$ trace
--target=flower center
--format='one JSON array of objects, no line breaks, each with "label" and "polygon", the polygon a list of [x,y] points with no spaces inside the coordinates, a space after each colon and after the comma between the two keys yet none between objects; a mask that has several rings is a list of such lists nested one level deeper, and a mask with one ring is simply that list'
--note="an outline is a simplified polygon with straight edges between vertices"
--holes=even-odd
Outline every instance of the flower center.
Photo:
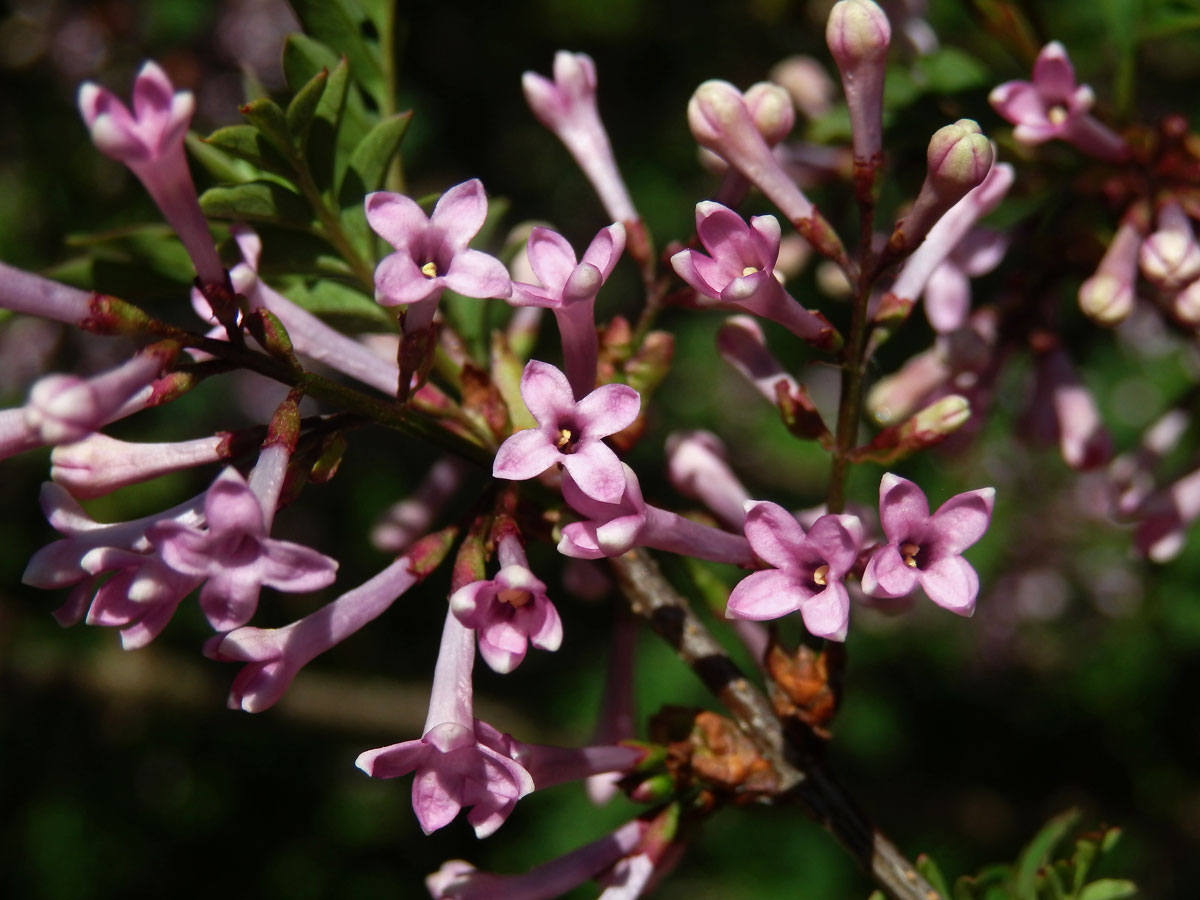
[{"label": "flower center", "polygon": [[574,449],[574,444],[576,437],[570,428],[564,427],[560,429],[558,437],[555,442],[555,446],[563,453],[571,453]]},{"label": "flower center", "polygon": [[437,277],[439,273],[435,262],[429,261],[420,267],[420,270],[427,279],[432,279]]},{"label": "flower center", "polygon": [[917,556],[921,549],[919,545],[911,542],[908,542],[901,545],[899,549],[905,565],[911,568],[918,567]]},{"label": "flower center", "polygon": [[760,269],[754,266],[747,266],[742,269],[741,276],[746,276],[754,274],[760,271]]},{"label": "flower center", "polygon": [[829,565],[825,564],[815,569],[812,576],[812,579],[815,584],[819,586],[826,586],[828,582]]},{"label": "flower center", "polygon": [[1068,110],[1060,104],[1056,104],[1048,110],[1047,117],[1052,124],[1058,126],[1063,124],[1067,119],[1069,115]]},{"label": "flower center", "polygon": [[508,604],[515,609],[520,608],[527,604],[532,600],[531,592],[513,588],[507,588],[498,593],[497,598],[500,602]]}]

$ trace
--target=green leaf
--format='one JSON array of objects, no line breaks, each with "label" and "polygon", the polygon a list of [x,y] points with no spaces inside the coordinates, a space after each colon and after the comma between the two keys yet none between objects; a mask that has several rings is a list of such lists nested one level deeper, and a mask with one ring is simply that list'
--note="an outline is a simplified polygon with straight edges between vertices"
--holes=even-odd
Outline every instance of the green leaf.
[{"label": "green leaf", "polygon": [[96,233],[67,235],[67,246],[87,248],[95,258],[113,262],[137,264],[172,280],[189,285],[195,276],[194,267],[186,250],[172,229],[164,223],[127,226]]},{"label": "green leaf", "polygon": [[940,93],[955,93],[979,87],[987,83],[989,76],[987,69],[974,57],[955,47],[947,46],[930,55],[919,57],[916,63],[917,69],[925,76],[927,88],[932,91]]},{"label": "green leaf", "polygon": [[394,330],[395,318],[371,298],[357,290],[341,282],[330,280],[307,282],[297,281],[284,287],[283,293],[299,306],[320,317],[341,317],[366,320],[374,330]]},{"label": "green leaf", "polygon": [[1108,854],[1116,845],[1119,841],[1122,833],[1120,828],[1109,828],[1105,833],[1101,841],[1101,854]]},{"label": "green leaf", "polygon": [[203,143],[250,163],[259,170],[276,174],[290,179],[293,174],[292,167],[271,144],[267,142],[260,131],[252,125],[232,125],[218,129],[207,137],[201,139]]},{"label": "green leaf", "polygon": [[1085,838],[1079,838],[1076,842],[1071,862],[1074,868],[1072,884],[1072,893],[1077,896],[1086,880],[1089,872],[1099,853],[1099,847],[1096,841]]},{"label": "green leaf", "polygon": [[256,181],[234,186],[222,186],[211,188],[200,197],[200,205],[206,215],[218,218],[270,222],[293,228],[309,229],[312,215],[308,203],[297,194],[277,183],[266,181]]},{"label": "green leaf", "polygon": [[260,98],[241,107],[240,112],[261,134],[267,142],[287,158],[292,158],[292,148],[286,113],[278,104],[268,98]]},{"label": "green leaf", "polygon": [[354,0],[292,0],[292,7],[304,26],[304,30],[346,57],[355,79],[374,99],[378,108],[385,109],[387,101],[384,71],[377,47],[368,42],[364,34],[364,24],[368,22],[372,31],[376,25],[368,19]]},{"label": "green leaf", "polygon": [[226,183],[241,183],[262,179],[262,171],[249,163],[211,145],[197,135],[190,133],[185,138],[187,149],[193,158],[218,181]]},{"label": "green leaf", "polygon": [[925,854],[920,854],[916,861],[916,867],[918,871],[933,888],[944,898],[950,898],[951,893],[945,878],[934,860]]},{"label": "green leaf", "polygon": [[1087,885],[1078,896],[1078,900],[1123,900],[1137,895],[1138,891],[1137,886],[1131,881],[1123,879],[1100,879]]},{"label": "green leaf", "polygon": [[303,33],[292,33],[286,38],[283,51],[283,69],[286,82],[293,93],[297,93],[322,69],[332,71],[337,65],[341,58],[339,54],[325,44]]},{"label": "green leaf", "polygon": [[1051,819],[1038,833],[1022,852],[1016,863],[1015,894],[1017,900],[1037,900],[1036,890],[1038,873],[1046,864],[1053,850],[1075,826],[1079,818],[1079,810],[1072,809]]},{"label": "green leaf", "polygon": [[356,147],[351,155],[339,192],[339,199],[342,206],[361,205],[366,194],[380,189],[383,185],[389,164],[398,151],[412,117],[412,110],[386,118],[379,122]]},{"label": "green leaf", "polygon": [[286,109],[286,124],[296,150],[303,154],[312,122],[319,103],[324,93],[328,79],[328,69],[322,68],[306,85],[297,92]]}]

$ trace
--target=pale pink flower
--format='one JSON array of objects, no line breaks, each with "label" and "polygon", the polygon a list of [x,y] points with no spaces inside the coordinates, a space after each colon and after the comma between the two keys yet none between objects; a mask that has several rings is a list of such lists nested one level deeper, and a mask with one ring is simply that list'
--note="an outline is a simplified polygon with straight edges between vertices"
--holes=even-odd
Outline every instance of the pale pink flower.
[{"label": "pale pink flower", "polygon": [[1127,155],[1128,149],[1123,139],[1089,114],[1096,98],[1090,86],[1077,84],[1074,71],[1063,45],[1055,40],[1042,49],[1034,64],[1032,82],[1013,80],[997,86],[989,96],[989,101],[999,114],[1016,126],[1013,137],[1029,146],[1057,138],[1066,141],[1081,151],[1105,160],[1119,161]]},{"label": "pale pink flower", "polygon": [[1008,236],[1002,233],[976,226],[964,236],[945,260],[930,274],[922,295],[926,316],[932,328],[938,332],[948,332],[965,327],[971,306],[970,279],[992,272],[1001,262],[1008,247]]},{"label": "pale pink flower", "polygon": [[882,478],[880,488],[880,520],[887,543],[874,552],[863,575],[862,586],[867,594],[885,599],[906,596],[919,584],[934,603],[960,615],[972,615],[979,588],[978,574],[960,554],[983,536],[990,523],[995,491],[991,487],[958,494],[948,500],[931,516],[925,495],[917,484],[888,472]]},{"label": "pale pink flower", "polygon": [[234,445],[234,435],[228,432],[219,432],[211,436],[188,441],[163,443],[136,443],[117,440],[100,433],[93,434],[80,441],[57,446],[51,454],[51,479],[69,489],[76,498],[87,499],[102,496],[122,487],[143,482],[168,473],[229,459]]},{"label": "pale pink flower", "polygon": [[1138,258],[1141,271],[1149,281],[1165,291],[1176,291],[1200,275],[1200,244],[1197,240],[1190,219],[1178,201],[1172,200],[1163,205],[1158,214],[1158,229],[1146,237],[1139,248]]},{"label": "pale pink flower", "polygon": [[524,480],[536,477],[556,463],[561,463],[584,492],[599,500],[612,503],[620,499],[624,486],[620,460],[602,439],[625,429],[636,420],[640,407],[640,396],[632,387],[619,384],[605,384],[577,401],[565,374],[547,363],[531,359],[523,371],[520,387],[522,399],[538,424],[536,428],[517,431],[498,448],[492,474],[499,479]]},{"label": "pale pink flower", "polygon": [[1139,250],[1143,242],[1142,233],[1132,221],[1122,223],[1109,245],[1095,273],[1080,286],[1078,297],[1081,310],[1094,321],[1105,326],[1116,325],[1128,317],[1135,305]]},{"label": "pale pink flower", "polygon": [[807,534],[793,516],[777,504],[766,501],[747,501],[744,531],[755,554],[772,568],[753,573],[737,584],[731,593],[726,611],[727,617],[760,620],[773,619],[799,610],[808,630],[814,635],[844,641],[848,627],[850,599],[842,579],[854,564],[862,538],[862,526],[857,517],[849,515],[825,515],[818,518]]}]

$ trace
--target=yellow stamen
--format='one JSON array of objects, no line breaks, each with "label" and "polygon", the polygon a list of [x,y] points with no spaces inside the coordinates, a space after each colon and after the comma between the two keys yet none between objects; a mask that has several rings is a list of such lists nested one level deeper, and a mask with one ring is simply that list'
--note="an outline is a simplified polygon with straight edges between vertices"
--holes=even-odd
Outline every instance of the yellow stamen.
[{"label": "yellow stamen", "polygon": [[829,565],[822,565],[816,569],[813,573],[812,579],[814,583],[820,586],[826,586],[829,569]]},{"label": "yellow stamen", "polygon": [[905,565],[913,568],[917,567],[916,555],[920,552],[920,546],[910,542],[901,545],[899,549],[904,561]]},{"label": "yellow stamen", "polygon": [[1055,105],[1047,112],[1047,117],[1052,124],[1057,126],[1063,124],[1067,119],[1069,114],[1066,108],[1060,105]]},{"label": "yellow stamen", "polygon": [[760,271],[757,267],[751,266],[747,266],[743,268],[741,275],[746,276],[756,273]]},{"label": "yellow stamen", "polygon": [[421,266],[420,270],[425,277],[431,279],[437,277],[438,273],[436,264],[432,261],[430,261]]},{"label": "yellow stamen", "polygon": [[515,608],[520,608],[527,604],[531,601],[532,597],[530,592],[523,590],[511,588],[502,590],[498,593],[497,598],[500,602],[508,604]]},{"label": "yellow stamen", "polygon": [[572,430],[563,427],[556,442],[556,447],[561,450],[567,447],[571,442],[573,438]]}]

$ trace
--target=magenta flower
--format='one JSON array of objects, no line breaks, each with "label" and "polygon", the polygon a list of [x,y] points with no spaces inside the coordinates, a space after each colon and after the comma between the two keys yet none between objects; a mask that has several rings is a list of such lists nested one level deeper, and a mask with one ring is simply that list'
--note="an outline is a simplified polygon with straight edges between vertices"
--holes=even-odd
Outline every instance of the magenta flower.
[{"label": "magenta flower", "polygon": [[167,566],[157,553],[140,553],[112,547],[101,547],[89,552],[82,559],[82,567],[94,576],[105,574],[111,575],[96,591],[86,617],[86,624],[119,628],[122,647],[127,650],[140,648],[151,642],[165,627],[184,598],[201,583],[202,579],[176,572]]},{"label": "magenta flower", "polygon": [[536,477],[556,463],[561,463],[587,495],[605,502],[618,503],[625,487],[620,459],[601,439],[627,428],[636,420],[640,407],[640,396],[632,387],[619,384],[605,384],[577,401],[564,373],[547,363],[531,360],[524,369],[520,385],[522,399],[538,424],[536,428],[519,431],[508,438],[497,451],[493,467],[494,477],[512,480],[524,480]]},{"label": "magenta flower", "polygon": [[1010,81],[995,87],[989,96],[989,101],[999,114],[1016,126],[1013,137],[1026,145],[1036,145],[1055,138],[1064,140],[1083,152],[1105,160],[1118,161],[1126,155],[1127,147],[1124,140],[1089,114],[1096,97],[1089,85],[1077,85],[1074,71],[1063,45],[1055,40],[1042,49],[1035,62],[1031,82]]},{"label": "magenta flower", "polygon": [[696,206],[697,234],[709,256],[693,250],[683,250],[673,256],[670,261],[677,274],[702,296],[725,303],[777,322],[802,339],[821,345],[829,345],[834,337],[833,329],[824,318],[805,309],[786,292],[774,274],[774,267],[778,257],[781,234],[779,223],[773,216],[753,216],[749,225],[735,212],[715,202],[703,201]]},{"label": "magenta flower", "polygon": [[840,641],[845,640],[849,616],[850,597],[841,580],[854,564],[862,538],[862,526],[857,517],[848,515],[825,515],[818,518],[807,534],[792,515],[776,504],[766,501],[749,501],[746,506],[745,534],[755,554],[773,568],[751,574],[736,585],[730,596],[726,612],[727,617],[760,620],[773,619],[799,610],[807,629],[814,635]]},{"label": "magenta flower", "polygon": [[517,306],[533,306],[553,309],[561,338],[565,370],[576,399],[581,398],[595,387],[598,349],[594,315],[594,303],[597,293],[610,274],[625,247],[625,228],[618,223],[600,230],[578,263],[573,249],[563,237],[550,229],[538,226],[532,229],[527,246],[528,261],[540,285],[514,282],[511,303]]},{"label": "magenta flower", "polygon": [[511,672],[524,659],[528,643],[548,651],[557,650],[562,640],[562,625],[558,612],[546,594],[546,586],[529,570],[528,561],[517,537],[511,534],[500,537],[497,553],[501,568],[493,579],[472,582],[455,591],[450,598],[450,609],[463,625],[477,631],[480,653],[491,668],[500,673]]},{"label": "magenta flower", "polygon": [[518,799],[534,790],[534,782],[527,770],[508,755],[508,747],[497,731],[473,719],[472,672],[475,648],[475,635],[448,610],[444,626],[423,738],[363,752],[355,764],[370,776],[384,778],[399,777],[415,771],[412,793],[413,809],[426,835],[449,824],[463,807],[473,807],[467,817],[479,838],[487,837],[503,823]]},{"label": "magenta flower", "polygon": [[176,521],[160,522],[150,528],[146,535],[168,565],[177,572],[206,579],[199,601],[213,629],[225,632],[244,625],[255,611],[261,587],[265,585],[282,591],[303,592],[318,590],[333,582],[338,562],[303,545],[269,538],[267,522],[274,509],[274,503],[269,514],[240,473],[230,467],[221,473],[205,495],[206,530]]},{"label": "magenta flower", "polygon": [[888,472],[882,478],[880,488],[880,521],[888,543],[875,552],[868,563],[862,579],[863,588],[869,595],[885,598],[897,598],[908,594],[919,584],[934,603],[960,615],[972,615],[979,586],[978,574],[960,553],[981,539],[990,523],[995,491],[989,487],[950,497],[931,517],[925,495],[917,484]]},{"label": "magenta flower", "polygon": [[91,82],[80,85],[78,105],[96,146],[103,153],[127,165],[141,182],[181,240],[194,264],[202,286],[224,284],[227,276],[216,252],[186,162],[184,140],[194,109],[194,100],[191,92],[175,92],[171,81],[156,63],[147,61],[136,76],[133,88],[133,113],[111,92]]},{"label": "magenta flower", "polygon": [[397,250],[379,262],[375,272],[376,299],[385,306],[410,305],[405,327],[407,334],[422,330],[432,321],[438,299],[446,288],[472,298],[507,298],[511,292],[511,282],[504,265],[494,257],[467,247],[484,223],[487,211],[487,200],[482,183],[476,178],[449,189],[438,201],[430,217],[409,197],[389,192],[374,192],[365,198],[365,212],[370,227]]}]

